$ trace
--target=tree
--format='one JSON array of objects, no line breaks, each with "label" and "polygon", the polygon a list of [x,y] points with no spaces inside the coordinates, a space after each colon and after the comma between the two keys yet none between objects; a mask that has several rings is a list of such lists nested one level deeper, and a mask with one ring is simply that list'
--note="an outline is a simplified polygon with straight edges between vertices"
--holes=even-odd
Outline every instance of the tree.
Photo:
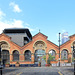
[{"label": "tree", "polygon": [[49,57],[50,61],[56,60],[55,59],[55,57],[50,54],[49,53]]},{"label": "tree", "polygon": [[[50,54],[49,55],[47,62],[49,64],[51,63],[49,62],[55,60],[55,57]],[[44,55],[43,58],[46,62],[46,55]]]},{"label": "tree", "polygon": [[43,58],[46,62],[46,55],[44,55]]}]

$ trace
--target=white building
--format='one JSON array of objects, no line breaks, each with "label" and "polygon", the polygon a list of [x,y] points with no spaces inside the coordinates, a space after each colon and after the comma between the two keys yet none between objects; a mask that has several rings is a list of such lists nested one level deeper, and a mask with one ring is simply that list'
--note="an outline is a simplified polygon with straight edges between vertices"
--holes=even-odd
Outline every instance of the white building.
[{"label": "white building", "polygon": [[63,44],[69,40],[68,33],[69,32],[64,32],[62,35],[62,44]]}]

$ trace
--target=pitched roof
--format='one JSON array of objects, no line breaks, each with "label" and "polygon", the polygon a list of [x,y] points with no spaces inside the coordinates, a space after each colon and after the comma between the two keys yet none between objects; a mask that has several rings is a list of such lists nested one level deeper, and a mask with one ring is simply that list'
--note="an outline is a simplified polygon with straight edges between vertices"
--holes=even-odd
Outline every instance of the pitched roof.
[{"label": "pitched roof", "polygon": [[3,33],[1,34],[0,35],[1,37],[4,36],[8,38],[9,40],[10,38],[11,43],[16,45],[16,46],[20,47],[20,46],[12,41],[11,42],[11,37],[7,36],[7,35]]},{"label": "pitched roof", "polygon": [[0,36],[4,36],[10,39],[12,38],[8,36],[7,35],[3,33],[1,34],[0,35]]},{"label": "pitched roof", "polygon": [[71,38],[60,46],[62,47],[70,42],[70,39],[75,36],[75,34],[72,35],[68,37]]},{"label": "pitched roof", "polygon": [[68,37],[71,38],[75,36],[75,34],[72,35]]},{"label": "pitched roof", "polygon": [[41,35],[47,39],[48,37],[42,33],[40,32],[38,33],[31,38],[33,38],[39,35]]},{"label": "pitched roof", "polygon": [[58,47],[59,46],[54,43],[48,40],[47,39],[48,42],[55,46],[56,46],[57,49]]},{"label": "pitched roof", "polygon": [[69,43],[71,41],[69,40],[64,43],[59,46],[62,47]]}]

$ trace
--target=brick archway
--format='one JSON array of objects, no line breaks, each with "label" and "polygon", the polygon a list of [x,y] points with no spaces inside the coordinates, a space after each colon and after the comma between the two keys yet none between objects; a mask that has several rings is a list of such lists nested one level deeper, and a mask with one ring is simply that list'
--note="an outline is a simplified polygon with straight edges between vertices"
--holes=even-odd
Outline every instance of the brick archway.
[{"label": "brick archway", "polygon": [[38,62],[36,63],[41,62],[42,67],[43,66],[47,63],[46,62],[43,58],[44,55],[46,55],[46,43],[44,41],[40,40],[39,40],[35,42],[34,45],[34,58],[35,62]]}]

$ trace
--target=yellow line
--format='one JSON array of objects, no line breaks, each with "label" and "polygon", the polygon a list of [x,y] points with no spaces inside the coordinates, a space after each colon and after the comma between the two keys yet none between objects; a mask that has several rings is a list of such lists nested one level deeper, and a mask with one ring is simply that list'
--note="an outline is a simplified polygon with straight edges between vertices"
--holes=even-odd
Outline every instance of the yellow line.
[{"label": "yellow line", "polygon": [[60,72],[57,72],[61,75],[64,75]]},{"label": "yellow line", "polygon": [[19,75],[23,73],[21,72],[17,74],[15,75]]}]

